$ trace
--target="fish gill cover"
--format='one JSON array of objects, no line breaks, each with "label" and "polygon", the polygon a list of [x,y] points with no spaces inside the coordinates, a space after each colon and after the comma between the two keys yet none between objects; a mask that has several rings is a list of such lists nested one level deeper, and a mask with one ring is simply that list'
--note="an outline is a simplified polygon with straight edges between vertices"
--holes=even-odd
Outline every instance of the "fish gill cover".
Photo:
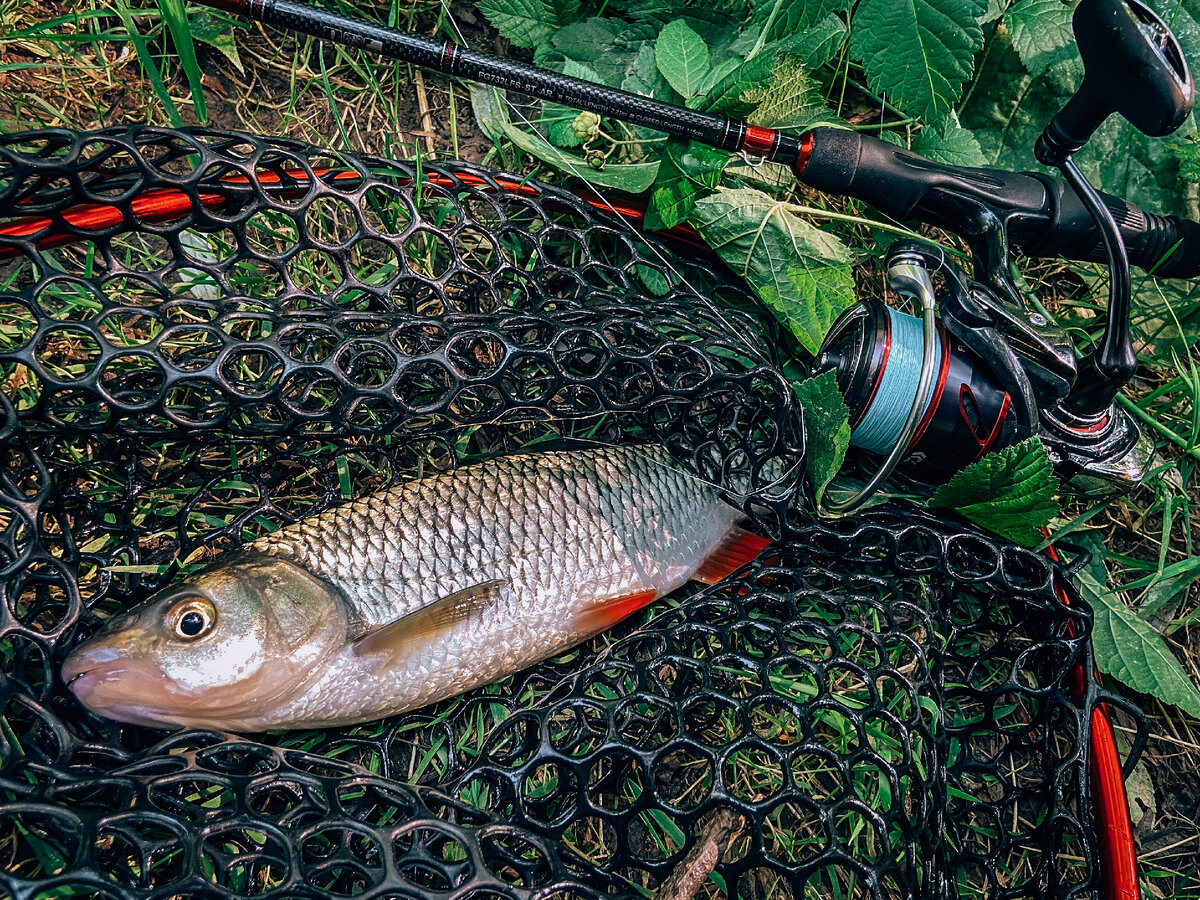
[{"label": "fish gill cover", "polygon": [[[1059,600],[1046,559],[912,509],[875,510],[831,525],[809,517],[802,412],[776,366],[774,337],[747,292],[690,252],[648,242],[567,191],[474,166],[388,162],[239,134],[136,128],[85,134],[56,130],[0,137],[0,215],[32,224],[0,241],[0,715],[0,897],[594,897],[600,893],[653,894],[721,821],[730,845],[700,895],[733,897],[1086,896],[1096,888],[1098,846],[1083,800],[1089,711],[1105,696],[1090,678],[1073,694],[1071,672],[1092,672],[1085,604]],[[196,731],[173,736],[99,720],[72,701],[56,674],[68,649],[187,567],[337,503],[470,459],[564,443],[657,442],[736,502],[778,541],[735,579],[655,606],[601,641],[470,694],[379,723],[247,740]]]}]

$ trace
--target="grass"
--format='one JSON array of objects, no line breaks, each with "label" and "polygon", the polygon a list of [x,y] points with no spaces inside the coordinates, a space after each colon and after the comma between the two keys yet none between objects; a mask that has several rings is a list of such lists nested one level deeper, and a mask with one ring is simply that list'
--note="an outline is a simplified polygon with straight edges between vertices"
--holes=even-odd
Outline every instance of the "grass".
[{"label": "grass", "polygon": [[[182,16],[195,15],[173,0],[154,8],[86,1],[74,8],[0,0],[0,127],[8,131],[47,125],[90,127],[128,121],[174,124],[201,121],[407,159],[433,150],[442,158],[496,158],[517,169],[532,164],[516,147],[492,148],[475,129],[464,90],[431,75],[418,88],[408,66],[370,62],[359,53],[231,24],[240,68],[209,45],[182,39]],[[1164,461],[1144,489],[1109,505],[1073,502],[1057,531],[1074,539],[1090,535],[1104,544],[1114,584],[1129,584],[1138,611],[1164,631],[1195,680],[1200,683],[1200,569],[1195,562],[1197,469],[1200,453],[1200,373],[1194,351],[1200,294],[1156,286],[1150,278],[1136,288],[1141,312],[1135,327],[1143,366],[1123,403],[1155,439]],[[1200,897],[1195,787],[1200,780],[1200,725],[1151,700],[1151,735],[1145,766],[1155,786],[1140,820],[1144,888],[1150,897]],[[193,457],[185,444],[166,440],[155,443],[162,489],[132,504],[128,525],[138,530],[143,558],[163,543],[199,489],[171,483],[176,468],[213,475],[202,503],[186,519],[189,536],[203,546],[205,534],[240,518],[245,540],[276,526],[253,484],[236,477],[238,467],[259,460],[262,450],[248,442]],[[345,498],[445,462],[445,447],[420,448],[404,471],[395,471],[367,448],[340,447],[331,469],[316,462],[332,445],[315,440],[309,451],[312,462],[294,467],[278,504],[297,516],[330,484]],[[1026,266],[1025,277],[1084,340],[1096,331],[1095,270],[1035,262]],[[406,749],[387,761],[344,744],[343,753],[369,768],[424,782],[437,781],[448,765],[445,745],[404,745],[397,734],[390,745]],[[95,366],[99,349],[78,332],[56,331],[38,347],[40,361],[68,380]],[[735,755],[726,777],[747,798],[781,782],[781,762],[769,755]],[[769,852],[802,855],[816,831],[802,809],[788,809],[768,821]],[[292,258],[288,275],[315,294],[326,294],[342,280],[328,253],[309,249]],[[382,22],[446,34],[449,29],[434,3],[399,1],[372,9]],[[90,597],[110,575],[128,586],[141,576],[162,574],[161,566],[120,558],[85,568],[82,587]],[[564,838],[584,856],[603,862],[616,844],[610,827],[596,820],[574,825]],[[366,285],[385,283],[397,265],[389,254],[369,244],[355,248],[349,263]],[[133,314],[104,323],[105,337],[129,348],[157,339],[159,324]],[[206,366],[217,350],[204,330],[183,328],[164,350],[176,359]],[[256,245],[274,252],[295,242],[294,223],[286,216],[265,214],[246,235]],[[415,234],[404,248],[412,264],[431,277],[444,274],[444,247],[428,232]],[[507,705],[479,704],[471,728],[453,737],[459,753],[477,753],[483,735],[507,714]],[[228,374],[250,391],[274,384],[272,359],[261,355],[235,359]],[[377,226],[398,232],[410,222],[407,208],[386,192],[369,195],[367,211]],[[65,320],[97,309],[93,297],[67,287],[44,294],[42,306]],[[682,804],[702,795],[713,775],[697,759],[682,759],[673,788]],[[278,274],[248,264],[234,274],[235,287],[249,297],[273,297],[281,287]],[[0,367],[0,385],[21,409],[38,400],[28,371],[18,364]],[[680,843],[669,822],[644,813],[637,822],[647,845],[663,856]],[[118,489],[121,474],[98,463],[88,469],[84,496],[102,501]],[[876,771],[856,773],[855,794],[870,806],[896,803]],[[783,698],[807,699],[818,687],[802,673],[777,672],[769,686]],[[50,872],[59,866],[28,828],[11,851]],[[64,271],[94,276],[95,254],[85,245],[54,252]],[[877,838],[848,817],[834,826],[871,859],[881,853]],[[192,249],[201,264],[232,252],[233,235],[204,234]],[[165,249],[138,235],[121,245],[127,259],[151,268]],[[152,368],[114,369],[111,382],[130,392],[153,390]],[[21,343],[29,323],[0,301],[0,344]],[[774,745],[792,741],[787,719],[763,714],[754,727]],[[824,876],[824,896],[852,896],[860,887],[847,872],[831,868]],[[831,747],[845,747],[855,738],[841,715],[831,710],[822,723]],[[814,797],[829,789],[830,765],[814,758],[802,766]],[[857,96],[852,65],[843,64],[831,86],[831,98]],[[860,221],[857,213],[808,196],[804,203],[818,215]],[[108,288],[133,307],[159,302],[129,282]],[[329,203],[309,212],[333,233],[349,212]],[[96,531],[82,549],[100,559],[118,544],[114,534]],[[56,450],[61,462],[78,465],[89,459],[86,443],[63,442]],[[366,291],[345,291],[338,300],[346,309],[370,309],[380,301]],[[851,709],[864,688],[848,672],[835,687]],[[444,202],[433,187],[421,192],[423,212],[435,219]],[[880,731],[870,738],[885,759],[898,752],[893,736]],[[487,435],[464,431],[458,452],[486,449]],[[552,794],[560,775],[544,770],[527,788]],[[763,870],[745,888],[769,897],[774,876]],[[710,739],[719,742],[731,732],[728,715],[715,714]],[[320,748],[321,735],[303,733],[287,737],[288,746]],[[968,894],[987,894],[977,875],[964,871],[960,887]],[[178,325],[206,322],[200,306],[180,309]],[[1030,863],[1017,852],[1008,863],[1008,875],[1018,881]],[[508,234],[501,251],[519,258],[530,247]],[[641,787],[628,782],[610,801],[627,804]],[[367,380],[387,377],[383,367],[364,364],[359,375]],[[985,844],[998,837],[978,822],[973,838]],[[41,628],[54,628],[54,604],[44,607]],[[471,249],[483,260],[491,246],[482,235]],[[212,550],[203,548],[182,562],[195,565]],[[434,714],[449,719],[455,701],[439,706]],[[430,300],[417,296],[400,298],[426,310]],[[202,295],[203,278],[179,287]],[[332,397],[315,391],[311,403],[328,403]],[[188,802],[211,802],[199,789]],[[314,338],[307,351],[319,355],[322,343]],[[859,227],[860,246],[874,239]],[[0,278],[22,277],[12,266]]]}]

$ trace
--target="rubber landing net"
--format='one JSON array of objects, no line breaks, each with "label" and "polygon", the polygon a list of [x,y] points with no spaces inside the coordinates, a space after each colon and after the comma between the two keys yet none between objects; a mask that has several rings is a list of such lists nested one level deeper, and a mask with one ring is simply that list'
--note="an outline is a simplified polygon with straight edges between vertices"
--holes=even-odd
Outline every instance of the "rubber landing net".
[{"label": "rubber landing net", "polygon": [[[587,897],[609,892],[642,897],[693,878],[698,897],[1088,897],[1097,888],[1098,850],[1085,802],[1087,721],[1102,695],[1090,677],[1087,607],[1059,600],[1048,561],[911,509],[876,510],[830,525],[807,517],[802,414],[776,364],[780,340],[747,293],[693,248],[653,244],[570,192],[465,164],[417,165],[331,153],[294,142],[218,132],[136,128],[85,134],[56,130],[0,137],[0,659],[0,898]],[[165,734],[101,721],[70,700],[56,672],[69,647],[179,573],[301,516],[432,471],[516,449],[654,440],[722,490],[777,541],[758,561],[717,587],[663,601],[604,639],[485,689],[377,724],[244,738],[206,733]],[[696,860],[708,842],[728,849],[711,875]]]}]

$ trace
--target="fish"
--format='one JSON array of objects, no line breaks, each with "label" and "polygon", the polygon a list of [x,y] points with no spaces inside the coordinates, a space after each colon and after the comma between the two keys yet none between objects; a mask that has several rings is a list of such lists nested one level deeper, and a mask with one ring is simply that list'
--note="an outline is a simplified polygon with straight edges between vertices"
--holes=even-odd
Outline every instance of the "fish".
[{"label": "fish", "polygon": [[676,464],[660,445],[642,445],[510,455],[419,479],[310,516],[251,542],[118,616],[68,654],[60,670],[64,682],[83,706],[109,719],[161,729],[196,727],[238,732],[335,727],[385,718],[470,690],[553,656],[593,636],[691,580],[714,584],[757,556],[768,542],[745,527],[744,513],[722,499],[716,489]]}]

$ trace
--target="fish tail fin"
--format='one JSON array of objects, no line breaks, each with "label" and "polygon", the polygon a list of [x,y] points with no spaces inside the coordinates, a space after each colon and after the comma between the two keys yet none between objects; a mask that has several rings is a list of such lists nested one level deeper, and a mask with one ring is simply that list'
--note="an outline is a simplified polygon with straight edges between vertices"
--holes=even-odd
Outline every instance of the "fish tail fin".
[{"label": "fish tail fin", "polygon": [[692,578],[697,581],[707,585],[712,585],[722,580],[758,556],[771,541],[735,525],[704,559]]}]

